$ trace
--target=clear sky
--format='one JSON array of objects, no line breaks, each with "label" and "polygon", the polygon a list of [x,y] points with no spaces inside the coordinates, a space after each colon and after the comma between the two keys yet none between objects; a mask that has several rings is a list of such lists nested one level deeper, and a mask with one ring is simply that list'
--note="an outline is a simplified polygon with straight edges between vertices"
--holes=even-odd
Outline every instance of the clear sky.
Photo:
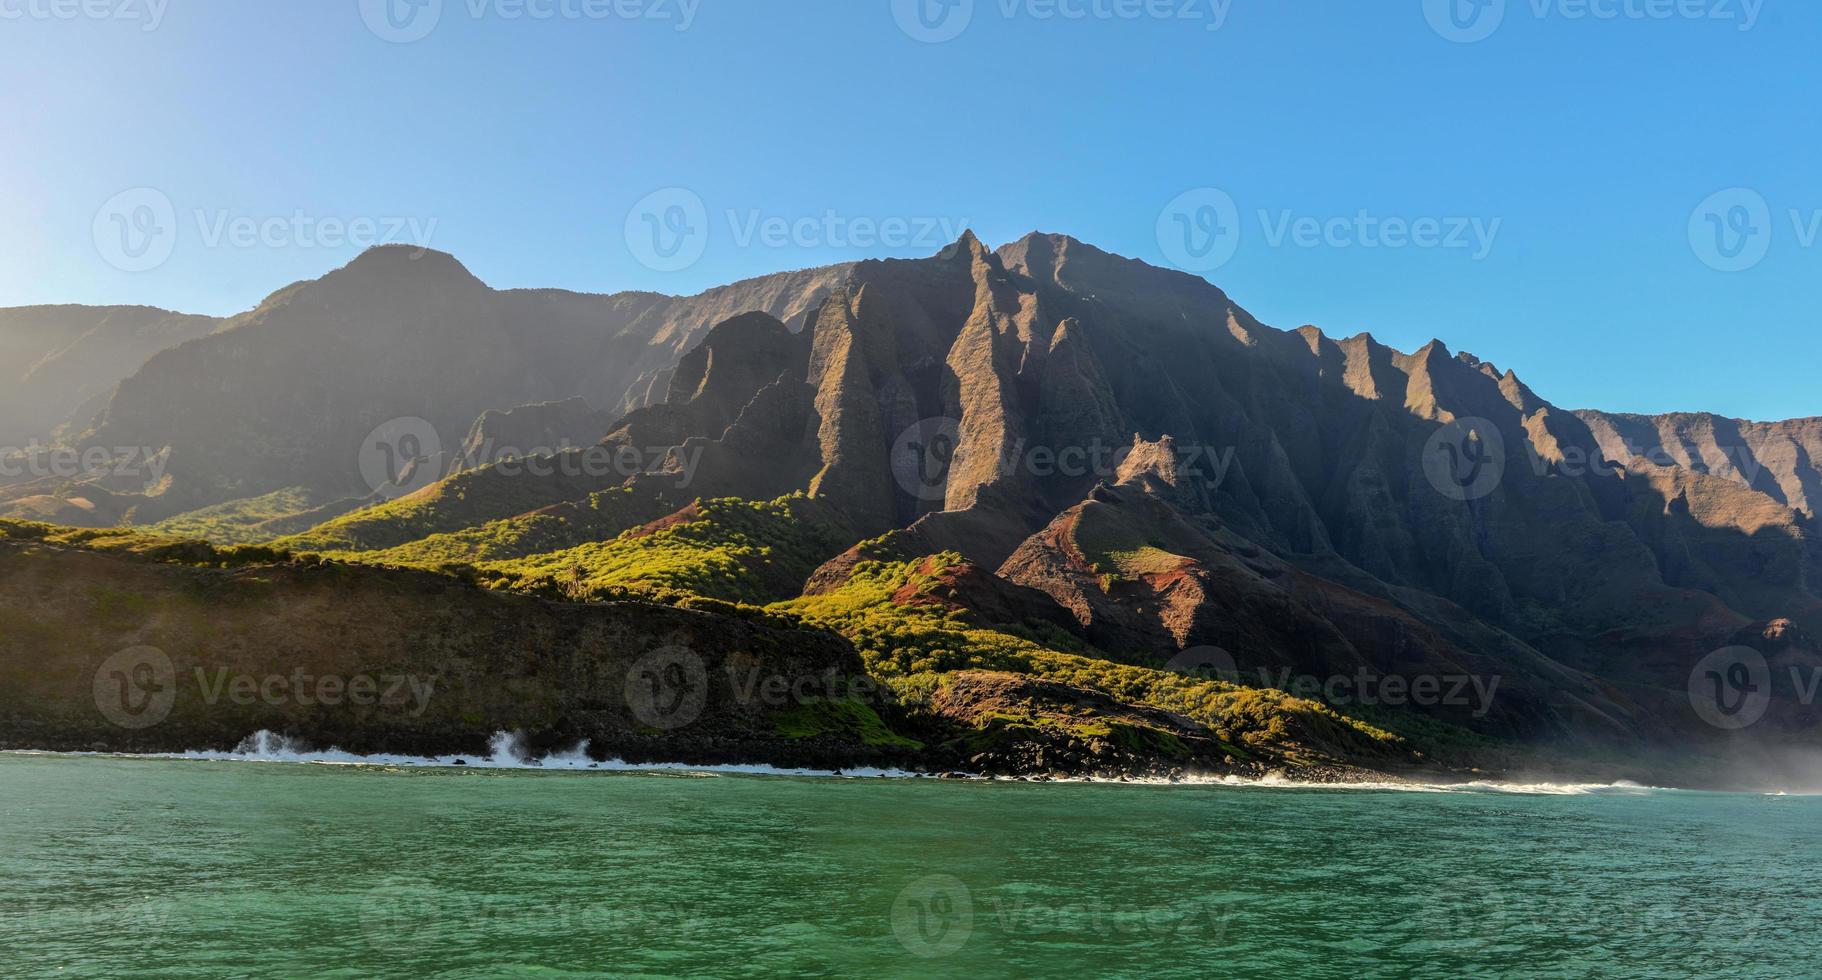
[{"label": "clear sky", "polygon": [[323,274],[377,239],[414,241],[452,252],[492,286],[690,292],[737,278],[867,256],[929,254],[966,224],[993,246],[1035,229],[1068,233],[1114,252],[1199,270],[1268,324],[1374,335],[1407,351],[1434,337],[1512,369],[1557,405],[1633,411],[1708,410],[1757,419],[1822,414],[1817,355],[1822,351],[1822,5],[1809,0],[800,0],[0,0],[0,303],[143,303],[217,315],[241,311],[288,282]]}]

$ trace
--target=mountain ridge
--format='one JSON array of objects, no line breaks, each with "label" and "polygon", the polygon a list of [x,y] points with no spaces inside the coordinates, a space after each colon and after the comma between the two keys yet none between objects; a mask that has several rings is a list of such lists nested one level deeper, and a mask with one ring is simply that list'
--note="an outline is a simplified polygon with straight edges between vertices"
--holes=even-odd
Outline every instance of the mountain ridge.
[{"label": "mountain ridge", "polygon": [[[392,414],[422,415],[477,444],[550,437],[576,446],[423,455],[435,479],[396,500],[378,496],[276,545],[359,563],[477,561],[471,573],[511,590],[536,582],[582,595],[648,589],[671,600],[714,582],[712,599],[794,603],[854,640],[872,668],[910,685],[984,666],[1008,629],[1043,629],[1053,652],[1019,650],[1016,664],[1077,664],[1055,651],[1154,670],[1209,656],[1243,673],[1473,680],[1486,701],[1420,705],[1430,717],[1485,737],[1564,745],[1700,742],[1716,734],[1691,707],[1690,672],[1707,653],[1755,636],[1779,668],[1822,667],[1822,544],[1810,512],[1808,426],[1774,423],[1757,445],[1682,422],[1560,410],[1499,366],[1434,340],[1406,354],[1363,332],[1346,338],[1264,325],[1209,281],[1109,253],[1066,236],[1034,233],[990,251],[970,231],[928,259],[875,259],[766,277],[681,300],[491,290],[444,252],[427,261],[385,252],[284,290],[214,335],[158,355],[122,386],[95,437],[170,447],[171,484],[138,508],[276,491],[313,479],[321,491],[364,492],[348,475],[363,431]],[[881,624],[934,605],[979,623],[1024,616],[908,661],[876,643]],[[1781,688],[1763,732],[1790,738],[1816,722],[1813,706]],[[1695,450],[1663,462],[1616,449],[1621,430]],[[1780,448],[1757,476],[1708,456]],[[296,347],[306,326],[342,344],[330,351]],[[633,469],[590,470],[585,461],[632,458]],[[386,364],[402,349],[430,363]]]}]

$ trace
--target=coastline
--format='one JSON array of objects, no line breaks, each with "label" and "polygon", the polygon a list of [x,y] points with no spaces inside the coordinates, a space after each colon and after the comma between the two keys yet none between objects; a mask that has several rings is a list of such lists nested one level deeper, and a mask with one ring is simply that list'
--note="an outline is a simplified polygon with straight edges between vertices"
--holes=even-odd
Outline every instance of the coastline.
[{"label": "coastline", "polygon": [[[1361,771],[1351,773],[1327,772],[1312,780],[1275,769],[1259,776],[1212,773],[1186,773],[1179,776],[1107,776],[1079,774],[1029,776],[947,770],[933,772],[893,767],[814,768],[752,763],[698,763],[674,761],[631,761],[615,757],[599,759],[589,755],[587,742],[539,755],[527,749],[522,739],[510,733],[496,733],[487,753],[453,753],[433,756],[300,748],[281,736],[261,730],[246,738],[234,750],[198,749],[175,752],[74,751],[21,748],[0,749],[0,757],[17,757],[344,766],[349,768],[475,770],[584,774],[664,774],[682,776],[745,776],[833,779],[908,779],[989,783],[1211,787],[1247,789],[1336,790],[1453,794],[1474,793],[1581,796],[1608,793],[1687,792],[1688,788],[1648,785],[1622,779],[1606,782],[1504,780],[1485,776],[1457,781]],[[1760,795],[1785,795],[1767,791]]]}]

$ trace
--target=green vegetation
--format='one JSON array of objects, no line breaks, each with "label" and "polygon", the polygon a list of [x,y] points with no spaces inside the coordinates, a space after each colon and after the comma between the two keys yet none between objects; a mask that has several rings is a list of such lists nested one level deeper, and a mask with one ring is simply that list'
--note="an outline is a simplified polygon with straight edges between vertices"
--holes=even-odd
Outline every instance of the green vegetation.
[{"label": "green vegetation", "polygon": [[1308,740],[1331,746],[1367,746],[1389,751],[1402,748],[1403,740],[1389,731],[1343,715],[1326,706],[1274,690],[1249,688],[1157,669],[1115,663],[1086,652],[1067,652],[1046,644],[1046,638],[1026,631],[981,628],[966,613],[933,606],[896,604],[890,598],[901,589],[932,579],[942,568],[962,562],[960,555],[944,553],[931,562],[860,562],[846,587],[822,595],[801,597],[768,607],[801,617],[808,624],[835,630],[857,646],[871,673],[890,682],[906,705],[924,704],[946,674],[963,670],[988,670],[1030,675],[1099,691],[1120,701],[1175,711],[1210,727],[1222,741],[1254,745],[1277,745]]},{"label": "green vegetation", "polygon": [[0,536],[13,540],[40,541],[52,544],[79,546],[101,552],[123,553],[159,562],[192,566],[228,568],[296,561],[322,563],[320,559],[294,556],[284,550],[262,545],[242,545],[219,547],[200,540],[164,537],[121,528],[81,529],[35,523],[0,520]]},{"label": "green vegetation", "polygon": [[627,487],[592,494],[580,501],[556,505],[529,514],[492,521],[458,531],[434,534],[416,541],[364,555],[365,560],[402,565],[435,565],[453,562],[498,562],[561,551],[615,536],[628,529],[656,520],[675,508],[656,498],[639,495]]},{"label": "green vegetation", "polygon": [[496,465],[460,472],[408,496],[356,511],[277,542],[292,551],[335,552],[375,551],[395,547],[439,534],[451,533],[581,498],[602,489],[598,481],[562,476],[544,478],[525,473],[506,474]]},{"label": "green vegetation", "polygon": [[[1155,546],[1147,545],[1131,550],[1116,550],[1107,553],[1106,558],[1122,577],[1135,578],[1145,575],[1165,573],[1181,567],[1186,559]],[[1101,565],[1097,563],[1097,570],[1101,570]]]},{"label": "green vegetation", "polygon": [[304,488],[288,488],[257,497],[233,501],[189,512],[142,528],[148,533],[186,538],[198,538],[218,544],[245,544],[269,539],[285,532],[272,526],[307,513],[329,502]]},{"label": "green vegetation", "polygon": [[[1051,734],[1061,734],[1085,741],[1103,740],[1132,752],[1179,758],[1189,757],[1194,753],[1177,735],[1147,726],[1093,718],[1079,719],[1040,715],[1032,713],[991,712],[981,716],[977,729],[965,736],[964,743],[969,753],[989,751],[1010,743],[1029,740],[1041,741]],[[1245,751],[1230,747],[1235,753]]]},{"label": "green vegetation", "polygon": [[872,746],[918,749],[923,747],[923,743],[899,735],[890,730],[871,707],[854,700],[813,699],[774,715],[774,724],[778,733],[790,738],[809,738],[832,736]]},{"label": "green vegetation", "polygon": [[[800,596],[802,583],[820,564],[844,550],[854,535],[823,503],[798,493],[763,503],[730,498],[705,500],[602,540],[591,539],[548,551],[533,550],[606,531],[653,504],[616,489],[549,511],[434,535],[381,551],[296,555],[278,544],[219,546],[116,529],[75,529],[0,521],[0,536],[73,545],[204,567],[296,562],[416,567],[476,584],[570,601],[650,600],[792,627],[830,630],[853,642],[871,674],[889,685],[918,731],[941,729],[926,709],[958,671],[981,670],[1027,675],[1102,693],[1119,702],[1171,711],[1198,722],[1241,758],[1263,749],[1310,761],[1408,753],[1407,737],[1460,739],[1462,733],[1411,719],[1363,717],[1284,693],[1115,661],[1053,625],[987,625],[968,612],[940,603],[905,603],[902,599],[948,579],[964,561],[957,553],[903,559],[892,535],[861,543],[859,560],[844,585],[821,595]],[[989,746],[1044,730],[1108,742],[1128,750],[1167,758],[1191,754],[1180,738],[1157,728],[1089,715],[1077,718],[1028,713],[992,715],[968,737],[970,746]],[[891,730],[870,707],[854,701],[811,701],[774,715],[779,733],[795,738],[837,736],[876,746],[919,747]],[[1176,558],[1154,544],[1102,553],[1121,573],[1137,574]],[[443,504],[415,498],[386,506],[402,525]],[[97,595],[97,613],[105,618],[130,605],[130,596]],[[315,541],[337,539],[319,527]]]},{"label": "green vegetation", "polygon": [[1155,530],[1138,521],[1122,509],[1103,506],[1085,507],[1075,529],[1075,540],[1085,559],[1100,578],[1103,591],[1110,591],[1115,585],[1147,575],[1167,573],[1181,566],[1187,559],[1171,551],[1168,542],[1158,539]]},{"label": "green vegetation", "polygon": [[823,562],[844,550],[852,534],[819,503],[799,494],[764,503],[729,498],[699,501],[660,521],[622,533],[611,540],[596,541],[555,552],[506,561],[479,563],[481,573],[531,583],[550,579],[565,586],[572,596],[590,598],[619,592],[676,602],[689,595],[738,603],[762,603],[799,592],[805,579]]}]

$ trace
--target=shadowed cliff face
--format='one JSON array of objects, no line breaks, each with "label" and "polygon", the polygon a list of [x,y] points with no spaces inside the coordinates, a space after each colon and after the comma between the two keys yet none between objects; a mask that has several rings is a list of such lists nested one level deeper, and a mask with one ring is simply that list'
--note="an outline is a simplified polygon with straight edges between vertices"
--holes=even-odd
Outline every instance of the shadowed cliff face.
[{"label": "shadowed cliff face", "polygon": [[765,681],[816,682],[832,689],[863,672],[853,649],[835,635],[762,621],[640,603],[572,604],[489,591],[421,572],[300,563],[238,564],[202,545],[156,554],[0,536],[0,747],[166,751],[229,748],[260,729],[350,751],[484,754],[495,731],[521,732],[537,750],[569,749],[585,739],[595,757],[850,766],[869,751],[851,740],[786,738],[778,728],[792,706],[766,693]]},{"label": "shadowed cliff face", "polygon": [[153,353],[211,333],[221,322],[213,318],[181,314],[145,307],[42,306],[0,310],[0,449],[25,446],[30,440],[48,441],[59,428],[69,424],[79,431],[90,423],[120,380],[134,373]]},{"label": "shadowed cliff face", "polygon": [[1822,417],[1773,422],[1749,422],[1703,413],[1678,413],[1649,416],[1582,410],[1575,413],[1588,424],[1608,458],[1627,464],[1638,458],[1658,466],[1674,466],[1736,482],[1813,519],[1822,507]]},{"label": "shadowed cliff face", "polygon": [[754,309],[794,322],[842,276],[842,267],[765,277],[681,299],[640,292],[598,297],[552,290],[491,290],[447,254],[401,246],[371,249],[344,268],[275,293],[254,310],[226,321],[214,335],[142,359],[167,343],[151,346],[93,393],[102,396],[127,373],[92,429],[77,440],[82,447],[169,446],[168,482],[148,489],[142,480],[124,501],[95,496],[97,525],[129,517],[140,522],[289,487],[305,487],[328,496],[363,496],[379,488],[362,471],[361,454],[369,433],[390,420],[412,418],[426,421],[447,467],[482,414],[492,410],[579,398],[612,419],[628,408],[662,399],[672,366],[718,321]]},{"label": "shadowed cliff face", "polygon": [[[172,495],[219,499],[287,485],[354,484],[361,434],[392,415],[421,415],[441,429],[545,436],[602,429],[600,448],[638,462],[632,470],[469,468],[401,500],[352,513],[286,542],[292,548],[356,552],[395,548],[615,492],[614,506],[575,526],[606,536],[701,497],[764,500],[799,491],[832,509],[858,540],[880,538],[901,558],[955,551],[995,586],[958,594],[1044,596],[1057,607],[1037,618],[1065,623],[1111,659],[1157,664],[1211,649],[1253,684],[1261,671],[1326,676],[1359,672],[1477,683],[1486,696],[1439,707],[1436,714],[1478,731],[1538,738],[1688,737],[1708,730],[1691,707],[1691,669],[1709,652],[1751,636],[1793,664],[1822,662],[1809,636],[1822,635],[1821,552],[1812,518],[1819,434],[1812,421],[1759,425],[1691,415],[1652,420],[1555,409],[1510,372],[1435,342],[1405,354],[1372,339],[1267,328],[1208,282],[1040,233],[990,252],[970,234],[929,259],[876,261],[754,280],[687,299],[490,291],[447,256],[380,250],[323,279],[286,289],[212,338],[159,356],[123,385],[94,438],[171,447]],[[811,577],[818,591],[836,589],[861,560],[852,549]],[[1800,726],[1812,711],[1781,689],[1780,725]],[[488,409],[578,395],[586,401],[483,415]]]},{"label": "shadowed cliff face", "polygon": [[1787,617],[1815,630],[1814,542],[1805,517],[1749,484],[1699,472],[1614,464],[1589,423],[1542,400],[1513,374],[1434,342],[1406,355],[1364,336],[1335,340],[1310,327],[1288,333],[1263,326],[1205,281],[1117,257],[1059,236],[1035,235],[990,253],[970,236],[929,260],[861,263],[810,317],[803,333],[716,330],[690,357],[666,404],[630,414],[620,429],[679,446],[664,473],[632,481],[651,490],[689,474],[691,494],[761,497],[796,489],[831,502],[868,535],[885,533],[914,554],[950,550],[1054,596],[1105,650],[1167,658],[1176,650],[1218,645],[1242,666],[1328,673],[1359,668],[1507,678],[1499,708],[1471,721],[1514,730],[1618,732],[1685,722],[1651,716],[1682,698],[1690,664],[1752,622]]}]

